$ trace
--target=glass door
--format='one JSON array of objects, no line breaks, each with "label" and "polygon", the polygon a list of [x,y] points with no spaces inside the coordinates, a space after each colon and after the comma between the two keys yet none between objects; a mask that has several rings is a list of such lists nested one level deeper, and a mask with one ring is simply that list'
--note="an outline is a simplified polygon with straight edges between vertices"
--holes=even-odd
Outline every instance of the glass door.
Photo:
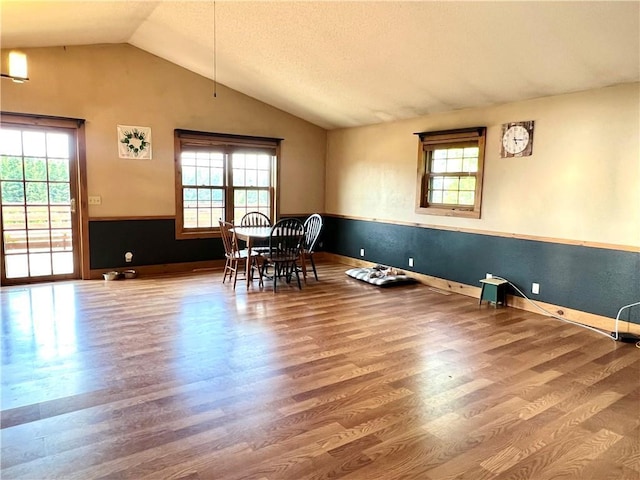
[{"label": "glass door", "polygon": [[76,210],[77,186],[77,145],[75,129],[2,124],[0,128],[0,182],[2,245],[1,284],[13,284],[79,278],[78,225]]}]

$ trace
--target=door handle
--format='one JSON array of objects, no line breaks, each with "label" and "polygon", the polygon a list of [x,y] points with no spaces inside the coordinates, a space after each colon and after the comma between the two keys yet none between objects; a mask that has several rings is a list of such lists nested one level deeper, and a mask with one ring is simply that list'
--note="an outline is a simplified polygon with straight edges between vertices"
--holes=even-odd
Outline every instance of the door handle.
[{"label": "door handle", "polygon": [[71,207],[71,213],[76,213],[76,199],[71,199],[71,203],[70,201]]}]

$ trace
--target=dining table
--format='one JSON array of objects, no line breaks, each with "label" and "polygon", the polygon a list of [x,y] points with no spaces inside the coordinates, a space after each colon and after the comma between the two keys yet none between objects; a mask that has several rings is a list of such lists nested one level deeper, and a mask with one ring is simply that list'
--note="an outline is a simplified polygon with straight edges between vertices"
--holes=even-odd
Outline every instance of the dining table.
[{"label": "dining table", "polygon": [[[256,240],[267,239],[270,237],[271,231],[271,226],[237,226],[232,229],[238,239],[245,241],[249,257],[250,256],[253,245]],[[250,284],[251,280],[251,261],[246,261],[246,276],[247,288]]]}]

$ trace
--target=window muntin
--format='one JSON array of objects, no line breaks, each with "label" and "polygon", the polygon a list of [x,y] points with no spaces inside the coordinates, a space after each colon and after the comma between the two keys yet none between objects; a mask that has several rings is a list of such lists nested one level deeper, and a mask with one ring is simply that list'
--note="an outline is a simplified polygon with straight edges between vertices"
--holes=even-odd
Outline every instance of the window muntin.
[{"label": "window muntin", "polygon": [[273,162],[272,155],[266,152],[254,151],[239,151],[232,153],[231,158],[234,193],[234,212],[233,221],[238,225],[245,214],[252,211],[258,211],[272,218],[271,211],[271,194],[270,196],[272,172],[271,166]]},{"label": "window muntin", "polygon": [[219,218],[225,218],[224,208],[225,204],[224,180],[225,176],[224,152],[220,150],[207,151],[203,150],[198,151],[186,150],[181,153],[183,204],[183,214],[184,218],[183,229],[211,229],[217,227]]},{"label": "window muntin", "polygon": [[467,129],[438,132],[420,132],[420,144],[417,212],[430,214],[479,218],[481,199],[485,130],[483,126],[472,129]]},{"label": "window muntin", "polygon": [[464,147],[458,146],[451,148],[437,148],[428,152],[427,157],[427,174],[429,178],[428,199],[428,204],[440,204],[460,208],[471,207],[475,204],[476,176],[478,169],[478,162],[479,150],[476,144]]},{"label": "window muntin", "polygon": [[238,223],[247,212],[260,211],[273,220],[275,216],[276,171],[279,148],[279,139],[267,139],[256,137],[233,136],[176,130],[176,234],[178,238],[187,238],[217,235],[219,228],[218,219]]}]

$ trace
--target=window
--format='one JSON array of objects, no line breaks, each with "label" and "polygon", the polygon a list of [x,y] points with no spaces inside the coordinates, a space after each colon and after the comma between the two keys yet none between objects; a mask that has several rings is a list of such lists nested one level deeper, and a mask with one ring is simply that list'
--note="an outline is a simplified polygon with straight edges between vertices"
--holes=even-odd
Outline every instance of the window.
[{"label": "window", "polygon": [[480,218],[480,213],[482,190],[483,166],[486,127],[476,127],[474,128],[434,132],[422,132],[417,134],[420,138],[418,165],[417,212],[426,214]]},{"label": "window", "polygon": [[273,221],[276,216],[276,176],[280,139],[175,130],[176,158],[175,162],[176,182],[176,238],[189,238],[219,235],[219,219],[236,223],[249,211],[259,211],[267,215]]}]

